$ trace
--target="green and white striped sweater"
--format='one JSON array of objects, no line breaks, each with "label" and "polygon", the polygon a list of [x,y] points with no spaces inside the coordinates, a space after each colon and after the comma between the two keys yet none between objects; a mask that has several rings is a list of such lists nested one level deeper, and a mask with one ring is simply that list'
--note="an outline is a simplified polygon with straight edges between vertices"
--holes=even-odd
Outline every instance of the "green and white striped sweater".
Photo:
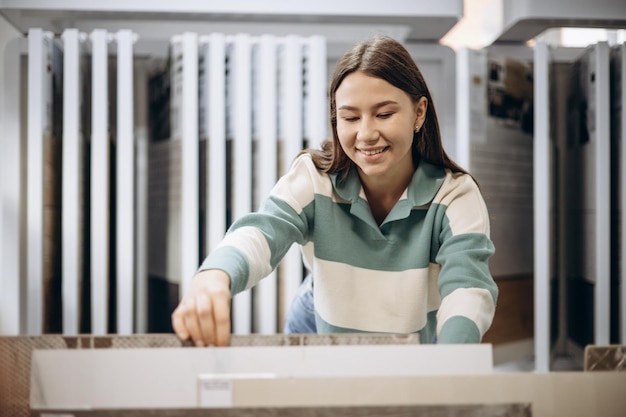
[{"label": "green and white striped sweater", "polygon": [[259,211],[240,218],[232,225],[222,242],[202,263],[200,270],[221,269],[231,276],[231,291],[233,295],[252,287],[275,268],[294,242],[301,245],[305,264],[314,275],[314,295],[318,333],[340,332],[419,333],[421,343],[478,343],[492,322],[498,291],[489,271],[488,261],[495,251],[489,236],[489,221],[486,206],[477,186],[469,175],[451,172],[439,166],[421,162],[408,187],[382,224],[378,227],[371,213],[356,169],[352,170],[344,181],[338,183],[336,176],[322,173],[316,169],[309,155],[305,154],[296,159],[289,172],[279,180]]}]

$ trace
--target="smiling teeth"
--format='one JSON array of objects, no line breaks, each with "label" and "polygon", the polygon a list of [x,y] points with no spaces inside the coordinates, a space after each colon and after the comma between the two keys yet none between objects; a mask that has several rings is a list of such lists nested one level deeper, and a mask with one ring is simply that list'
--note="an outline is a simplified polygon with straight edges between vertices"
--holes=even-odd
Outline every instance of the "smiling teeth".
[{"label": "smiling teeth", "polygon": [[382,149],[368,151],[362,150],[360,151],[363,152],[365,155],[370,156],[375,155],[383,152],[384,150],[384,148],[380,148]]}]

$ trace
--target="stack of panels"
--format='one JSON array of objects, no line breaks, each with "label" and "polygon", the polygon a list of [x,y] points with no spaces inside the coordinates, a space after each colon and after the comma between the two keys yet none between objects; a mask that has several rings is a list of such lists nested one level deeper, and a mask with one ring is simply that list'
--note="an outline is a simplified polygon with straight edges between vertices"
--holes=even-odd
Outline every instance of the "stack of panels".
[{"label": "stack of panels", "polygon": [[[257,208],[304,145],[318,146],[327,136],[327,59],[325,38],[318,36],[263,36],[185,33],[171,39],[161,55],[149,56],[137,49],[138,37],[128,29],[113,33],[98,29],[88,34],[68,28],[59,37],[39,29],[30,29],[27,39],[17,39],[8,49],[9,75],[19,81],[6,92],[16,103],[17,120],[8,122],[10,139],[2,157],[6,171],[17,180],[3,191],[3,246],[12,249],[3,259],[1,334],[86,333],[101,335],[111,332],[126,334],[149,331],[149,302],[169,315],[172,305],[156,306],[158,300],[148,300],[150,277],[178,287],[177,296],[182,295],[205,254],[217,244],[233,220]],[[276,271],[256,288],[234,299],[234,332],[275,333],[280,330],[283,315],[302,278],[303,268],[299,248],[294,247]]]}]

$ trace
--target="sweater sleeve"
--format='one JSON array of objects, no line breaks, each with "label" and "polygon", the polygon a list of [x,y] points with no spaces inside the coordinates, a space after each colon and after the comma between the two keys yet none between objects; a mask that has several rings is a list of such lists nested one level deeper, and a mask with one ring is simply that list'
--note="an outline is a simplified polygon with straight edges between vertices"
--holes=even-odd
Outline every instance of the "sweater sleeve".
[{"label": "sweater sleeve", "polygon": [[233,295],[252,287],[271,272],[279,263],[293,243],[304,244],[308,240],[311,218],[306,214],[312,205],[315,193],[315,181],[320,181],[319,175],[309,155],[304,155],[296,159],[288,173],[279,180],[258,211],[241,217],[234,222],[219,245],[205,258],[198,270],[221,269],[231,277],[231,291]]},{"label": "sweater sleeve", "polygon": [[492,322],[495,312],[498,290],[489,270],[488,260],[496,252],[489,235],[489,220],[486,206],[477,185],[469,175],[458,175],[449,176],[438,195],[444,214],[439,238],[440,244],[435,260],[441,267],[438,284],[441,302],[437,315],[437,343],[479,343]]}]

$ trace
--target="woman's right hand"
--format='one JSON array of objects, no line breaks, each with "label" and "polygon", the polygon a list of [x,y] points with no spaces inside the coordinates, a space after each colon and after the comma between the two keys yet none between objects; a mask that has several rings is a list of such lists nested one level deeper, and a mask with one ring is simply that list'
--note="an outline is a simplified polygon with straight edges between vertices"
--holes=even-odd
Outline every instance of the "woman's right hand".
[{"label": "woman's right hand", "polygon": [[230,342],[231,327],[230,316],[231,305],[230,278],[223,270],[206,270],[198,273],[193,277],[190,288],[172,314],[172,325],[177,336],[183,340],[191,339],[196,346],[228,346]]}]

